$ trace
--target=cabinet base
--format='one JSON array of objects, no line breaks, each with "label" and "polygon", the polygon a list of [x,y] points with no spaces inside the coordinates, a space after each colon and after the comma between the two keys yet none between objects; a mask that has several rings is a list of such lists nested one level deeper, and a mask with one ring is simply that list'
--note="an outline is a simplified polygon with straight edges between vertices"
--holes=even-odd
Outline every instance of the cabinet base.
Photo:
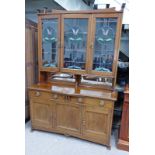
[{"label": "cabinet base", "polygon": [[122,150],[129,151],[129,143],[130,142],[119,139],[117,144],[117,148]]}]

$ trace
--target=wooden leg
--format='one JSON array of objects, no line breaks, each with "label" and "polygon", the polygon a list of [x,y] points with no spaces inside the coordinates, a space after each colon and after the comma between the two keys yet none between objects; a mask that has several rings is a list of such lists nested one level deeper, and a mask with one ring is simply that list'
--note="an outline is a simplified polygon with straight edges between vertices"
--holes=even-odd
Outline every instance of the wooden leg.
[{"label": "wooden leg", "polygon": [[35,131],[34,130],[34,129],[31,125],[31,132]]},{"label": "wooden leg", "polygon": [[107,149],[110,150],[111,150],[111,146],[107,146]]},{"label": "wooden leg", "polygon": [[63,134],[67,137],[70,137],[70,135],[68,134]]},{"label": "wooden leg", "polygon": [[118,143],[117,144],[117,148],[125,151],[129,151],[129,143],[130,142],[126,141],[119,139]]}]

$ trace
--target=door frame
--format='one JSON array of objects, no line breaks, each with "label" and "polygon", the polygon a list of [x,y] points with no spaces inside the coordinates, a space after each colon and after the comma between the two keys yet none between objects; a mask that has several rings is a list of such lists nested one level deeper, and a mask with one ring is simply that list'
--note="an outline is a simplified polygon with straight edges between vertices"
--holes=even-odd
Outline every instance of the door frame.
[{"label": "door frame", "polygon": [[[60,26],[61,28],[60,24],[61,26],[60,19],[60,15],[39,15],[38,18],[38,56],[39,70],[42,71],[54,72],[58,72],[60,69],[60,60],[59,58],[61,54],[60,53],[60,40],[61,42],[60,35],[61,31]],[[42,60],[43,62],[42,57],[42,29],[43,31],[42,26],[42,20],[45,19],[54,19],[52,18],[57,18],[58,20],[58,42],[57,44],[58,48],[57,46],[58,54],[58,66],[56,67],[43,67],[42,64]]]},{"label": "door frame", "polygon": [[[115,77],[117,73],[117,64],[119,53],[120,42],[122,23],[122,14],[120,13],[114,13],[116,14],[112,13],[113,14],[108,13],[110,14],[92,14],[92,29],[91,34],[92,32],[91,42],[93,43],[93,47],[94,47],[95,34],[96,30],[96,18],[117,18],[116,34],[115,39],[114,56],[112,68],[112,72],[106,72],[94,71],[93,68],[93,55],[94,49],[95,48],[91,48],[90,53],[91,53],[89,59],[90,57],[89,61],[90,63],[89,68],[90,74],[94,74],[100,76],[111,77]],[[115,84],[116,80],[114,83]]]},{"label": "door frame", "polygon": [[[90,47],[91,26],[91,15],[89,14],[62,14],[61,17],[61,66],[60,64],[61,68],[61,72],[67,72],[75,74],[87,74],[88,72],[88,68],[90,53],[89,55],[90,51],[88,50],[90,50],[89,46]],[[86,57],[85,70],[72,69],[68,69],[63,67],[64,65],[64,20],[65,18],[72,19],[72,18],[75,19],[77,18],[80,19],[78,18],[83,19],[88,19],[88,23],[87,36]]]}]

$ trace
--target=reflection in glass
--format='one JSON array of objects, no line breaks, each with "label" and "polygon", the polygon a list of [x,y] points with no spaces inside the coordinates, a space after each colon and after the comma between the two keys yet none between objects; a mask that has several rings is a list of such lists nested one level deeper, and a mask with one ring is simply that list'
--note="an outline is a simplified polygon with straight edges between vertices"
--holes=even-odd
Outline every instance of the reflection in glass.
[{"label": "reflection in glass", "polygon": [[42,34],[42,54],[43,66],[46,67],[57,67],[58,63],[58,54],[57,43],[58,39],[57,37],[58,29],[57,31],[58,23],[58,19],[43,19],[42,22],[42,29],[43,27]]},{"label": "reflection in glass", "polygon": [[107,72],[111,72],[112,70],[113,59],[114,55],[115,37],[116,29],[117,19],[115,18],[96,18],[96,25],[95,40],[94,49],[93,66],[93,70]]},{"label": "reflection in glass", "polygon": [[86,19],[64,19],[64,68],[75,69],[85,69],[86,58],[86,54],[87,38],[87,34],[88,20]]}]

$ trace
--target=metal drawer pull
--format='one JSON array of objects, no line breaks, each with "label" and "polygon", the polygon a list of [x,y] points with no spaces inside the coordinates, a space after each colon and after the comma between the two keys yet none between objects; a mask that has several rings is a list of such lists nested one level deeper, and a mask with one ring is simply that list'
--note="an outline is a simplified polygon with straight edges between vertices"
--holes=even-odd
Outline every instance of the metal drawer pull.
[{"label": "metal drawer pull", "polygon": [[65,100],[71,100],[70,96],[66,96],[68,95],[64,96]]},{"label": "metal drawer pull", "polygon": [[100,106],[104,106],[104,104],[105,104],[103,100],[101,101],[100,102]]},{"label": "metal drawer pull", "polygon": [[41,93],[37,91],[35,94],[36,96],[40,96],[41,94]]},{"label": "metal drawer pull", "polygon": [[56,94],[54,94],[53,98],[56,99],[58,98],[58,95]]},{"label": "metal drawer pull", "polygon": [[78,98],[78,102],[82,103],[81,102],[83,101],[82,98]]}]

